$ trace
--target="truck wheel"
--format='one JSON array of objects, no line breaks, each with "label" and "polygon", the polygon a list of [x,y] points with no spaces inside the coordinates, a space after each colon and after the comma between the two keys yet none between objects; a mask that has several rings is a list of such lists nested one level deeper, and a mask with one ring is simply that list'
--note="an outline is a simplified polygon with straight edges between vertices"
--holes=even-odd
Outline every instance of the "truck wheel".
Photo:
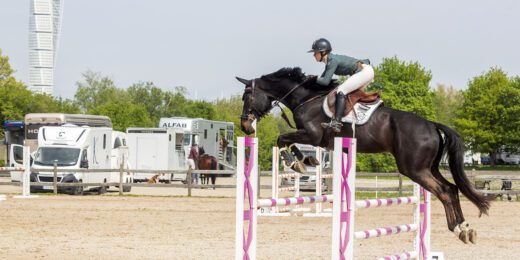
[{"label": "truck wheel", "polygon": [[[123,185],[123,192],[130,192],[132,187],[131,186],[127,186]],[[126,182],[130,184],[132,182]]]},{"label": "truck wheel", "polygon": [[[84,192],[84,187],[82,186],[77,186],[73,191],[73,195],[80,196],[82,196]],[[77,183],[82,183],[82,181],[78,181],[80,182],[74,182]]]},{"label": "truck wheel", "polygon": [[[102,186],[98,189],[98,194],[101,195],[106,193],[107,191],[107,186],[104,185]],[[105,182],[106,184],[106,179]]]}]

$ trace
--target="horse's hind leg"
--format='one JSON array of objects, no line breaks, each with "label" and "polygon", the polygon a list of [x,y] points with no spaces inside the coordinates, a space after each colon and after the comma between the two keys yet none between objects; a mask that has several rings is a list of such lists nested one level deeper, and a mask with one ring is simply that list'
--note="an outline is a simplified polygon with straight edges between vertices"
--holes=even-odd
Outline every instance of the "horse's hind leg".
[{"label": "horse's hind leg", "polygon": [[467,231],[459,230],[460,219],[463,215],[458,214],[458,197],[452,187],[446,183],[435,178],[433,173],[428,169],[424,169],[412,173],[408,172],[404,172],[403,174],[409,177],[414,181],[433,194],[441,201],[445,209],[446,217],[449,230],[456,233],[463,242],[467,243],[469,239]]},{"label": "horse's hind leg", "polygon": [[444,178],[438,169],[434,168],[433,167],[432,172],[434,177],[445,185],[449,186],[452,194],[453,202],[452,204],[454,208],[457,222],[458,226],[455,228],[456,232],[460,232],[459,238],[465,242],[468,240],[475,244],[477,239],[477,234],[476,230],[469,228],[469,224],[465,222],[465,220],[460,203],[459,192],[458,187]]}]

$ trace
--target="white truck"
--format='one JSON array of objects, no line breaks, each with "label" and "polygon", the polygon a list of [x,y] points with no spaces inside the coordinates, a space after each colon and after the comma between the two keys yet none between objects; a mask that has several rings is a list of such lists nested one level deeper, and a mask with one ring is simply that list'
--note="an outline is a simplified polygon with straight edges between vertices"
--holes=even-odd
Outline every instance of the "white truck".
[{"label": "white truck", "polygon": [[[70,169],[70,172],[58,172],[57,177],[58,182],[65,183],[107,183],[111,181],[111,172],[89,173],[74,172],[75,169],[108,169],[112,167],[112,159],[111,157],[113,149],[112,134],[112,129],[107,127],[94,127],[70,125],[64,125],[62,126],[47,126],[41,127],[38,133],[38,149],[35,154],[32,166],[34,170],[31,174],[31,182],[53,182],[53,172],[38,172],[38,169],[53,169],[55,163],[58,169]],[[59,191],[68,192],[78,195],[83,193],[84,187],[59,187]],[[89,186],[84,188],[97,190],[100,194],[106,192],[108,186],[102,185],[103,186],[91,187]],[[33,192],[39,190],[53,190],[52,186],[41,185],[43,186],[31,186]],[[131,177],[125,175],[126,179]]]},{"label": "white truck", "polygon": [[172,117],[168,118],[161,118],[159,125],[160,128],[175,129],[185,133],[182,145],[183,145],[186,153],[186,161],[190,149],[194,140],[197,140],[198,146],[204,149],[205,153],[216,157],[220,166],[219,169],[234,169],[235,161],[236,160],[233,152],[234,142],[233,144],[234,128],[234,124],[231,122],[227,122],[208,120],[200,118]]},{"label": "white truck", "polygon": [[[129,165],[130,169],[145,170],[153,170],[162,171],[159,177],[159,181],[168,183],[173,180],[185,180],[186,174],[181,174],[173,175],[171,171],[187,171],[188,167],[186,159],[186,150],[183,142],[191,137],[189,134],[185,134],[184,131],[177,129],[153,128],[127,128],[127,140],[129,151]],[[147,181],[155,174],[151,173],[143,173],[135,172],[133,176],[134,182],[142,182]]]}]

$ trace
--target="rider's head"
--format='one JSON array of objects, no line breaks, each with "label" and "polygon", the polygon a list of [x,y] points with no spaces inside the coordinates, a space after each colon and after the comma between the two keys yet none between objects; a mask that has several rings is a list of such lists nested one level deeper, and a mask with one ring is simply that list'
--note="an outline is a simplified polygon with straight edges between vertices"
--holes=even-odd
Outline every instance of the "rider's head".
[{"label": "rider's head", "polygon": [[327,39],[323,38],[318,38],[320,39],[315,40],[309,53],[314,53],[314,58],[315,56],[316,61],[320,62],[324,60],[324,59],[332,50],[331,44],[330,43]]}]

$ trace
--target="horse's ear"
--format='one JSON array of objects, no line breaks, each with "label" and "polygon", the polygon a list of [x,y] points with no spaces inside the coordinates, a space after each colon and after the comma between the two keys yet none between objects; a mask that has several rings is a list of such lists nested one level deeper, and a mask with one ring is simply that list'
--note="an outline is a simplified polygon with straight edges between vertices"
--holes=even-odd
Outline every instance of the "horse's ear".
[{"label": "horse's ear", "polygon": [[252,83],[252,81],[251,80],[247,80],[239,77],[236,77],[237,80],[242,83],[246,85],[247,86],[251,85]]}]

